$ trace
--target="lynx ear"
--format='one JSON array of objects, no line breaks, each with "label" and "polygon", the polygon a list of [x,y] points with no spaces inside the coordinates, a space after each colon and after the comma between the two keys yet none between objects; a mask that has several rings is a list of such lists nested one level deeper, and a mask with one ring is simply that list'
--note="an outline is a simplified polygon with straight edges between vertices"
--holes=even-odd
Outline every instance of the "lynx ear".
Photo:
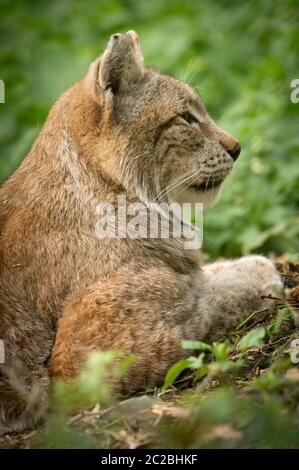
[{"label": "lynx ear", "polygon": [[116,94],[123,91],[127,91],[135,84],[142,79],[144,72],[143,59],[139,43],[139,39],[137,35],[134,31],[130,31],[125,34],[114,34],[109,40],[107,48],[102,56],[100,60],[98,72],[98,84],[103,91],[111,90],[113,94]]}]

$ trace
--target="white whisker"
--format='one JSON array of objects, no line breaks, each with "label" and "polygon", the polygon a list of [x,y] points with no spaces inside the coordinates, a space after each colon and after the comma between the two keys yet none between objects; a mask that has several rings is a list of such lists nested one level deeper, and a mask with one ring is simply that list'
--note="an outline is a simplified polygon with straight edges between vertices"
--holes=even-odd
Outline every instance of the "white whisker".
[{"label": "white whisker", "polygon": [[[170,188],[170,189],[166,194],[171,190],[173,191],[174,190],[180,185],[182,185],[195,176],[196,177],[192,180],[191,185],[198,178],[199,170],[194,170],[192,174],[185,178],[181,181],[174,187]],[[176,195],[176,196],[182,192],[190,186],[190,185],[188,186],[184,186]]]},{"label": "white whisker", "polygon": [[171,180],[170,184],[165,187],[156,197],[155,200],[157,200],[161,199],[161,197],[166,195],[169,191],[174,189],[180,184],[182,184],[189,175],[194,173],[194,170],[188,170],[186,173],[177,177],[172,180]]},{"label": "white whisker", "polygon": [[185,187],[180,190],[176,195],[176,197],[184,191],[186,190],[197,180],[200,173],[200,170],[196,170],[193,175],[192,175],[187,179],[189,179],[194,176],[194,180],[193,178],[192,181]]}]

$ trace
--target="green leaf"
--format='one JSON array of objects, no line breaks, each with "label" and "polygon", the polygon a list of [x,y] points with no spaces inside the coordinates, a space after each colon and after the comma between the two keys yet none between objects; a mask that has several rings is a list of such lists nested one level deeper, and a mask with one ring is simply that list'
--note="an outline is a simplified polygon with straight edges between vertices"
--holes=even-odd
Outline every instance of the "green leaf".
[{"label": "green leaf", "polygon": [[178,377],[184,370],[192,368],[193,369],[199,369],[202,367],[203,363],[204,353],[203,353],[197,357],[192,356],[188,358],[179,361],[170,367],[165,377],[164,381],[163,390],[167,389],[168,387],[174,383],[174,382]]},{"label": "green leaf", "polygon": [[243,337],[242,337],[237,346],[237,349],[242,352],[243,352],[252,347],[258,346],[264,344],[264,338],[266,334],[266,328],[261,326],[252,330],[247,334]]},{"label": "green leaf", "polygon": [[190,367],[190,361],[188,357],[187,359],[183,359],[179,361],[170,367],[165,377],[163,386],[163,390],[169,388],[182,372]]},{"label": "green leaf", "polygon": [[209,370],[208,366],[206,365],[202,365],[201,367],[197,369],[195,376],[194,382],[196,382],[200,380],[208,374]]},{"label": "green leaf", "polygon": [[203,359],[205,355],[206,354],[202,353],[197,357],[195,357],[193,356],[187,359],[191,362],[190,363],[189,367],[191,367],[193,369],[198,369],[202,367],[203,363]]},{"label": "green leaf", "polygon": [[284,308],[279,310],[277,315],[275,321],[267,327],[267,330],[270,335],[275,336],[288,331],[294,326],[294,319],[292,311],[287,307]]},{"label": "green leaf", "polygon": [[226,343],[215,343],[215,341],[212,345],[212,352],[216,359],[216,360],[220,361],[224,361],[228,358],[230,350],[230,348],[228,344]]},{"label": "green leaf", "polygon": [[212,346],[206,343],[199,341],[188,340],[184,340],[182,343],[182,345],[183,349],[200,350],[212,351]]}]

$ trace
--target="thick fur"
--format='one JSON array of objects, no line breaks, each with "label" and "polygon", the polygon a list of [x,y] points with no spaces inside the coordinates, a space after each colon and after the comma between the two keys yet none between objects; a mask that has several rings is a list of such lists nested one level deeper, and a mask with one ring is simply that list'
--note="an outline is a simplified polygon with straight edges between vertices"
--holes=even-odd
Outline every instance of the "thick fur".
[{"label": "thick fur", "polygon": [[[136,362],[117,387],[124,393],[132,393],[142,387],[159,384],[169,366],[186,354],[181,347],[182,339],[208,339],[215,333],[236,324],[247,314],[263,306],[262,294],[277,293],[281,288],[280,279],[271,262],[261,257],[249,257],[217,264],[202,268],[198,251],[185,250],[181,239],[164,239],[96,238],[97,203],[106,201],[116,205],[118,195],[125,194],[128,201],[155,202],[203,201],[207,205],[211,204],[221,183],[232,169],[236,140],[218,127],[210,118],[197,94],[186,84],[144,67],[137,34],[130,32],[112,37],[104,54],[92,64],[85,78],[77,83],[57,100],[31,150],[18,169],[0,190],[0,336],[5,342],[6,361],[0,372],[0,433],[25,429],[38,421],[46,400],[49,375],[69,380],[79,373],[81,365],[92,351],[110,348],[135,354]],[[181,116],[188,111],[196,115],[198,122],[189,123]],[[30,403],[33,396],[38,396],[39,410]],[[208,191],[199,191],[194,185],[206,186]]]}]

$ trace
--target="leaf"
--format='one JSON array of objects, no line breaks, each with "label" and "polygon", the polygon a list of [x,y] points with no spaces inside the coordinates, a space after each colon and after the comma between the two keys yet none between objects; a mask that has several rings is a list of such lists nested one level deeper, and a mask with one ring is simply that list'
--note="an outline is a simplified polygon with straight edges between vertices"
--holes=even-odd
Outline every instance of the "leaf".
[{"label": "leaf", "polygon": [[196,357],[193,356],[179,361],[170,367],[165,377],[163,386],[163,390],[167,389],[168,387],[174,383],[174,382],[178,377],[184,370],[192,368],[193,369],[199,369],[202,367],[203,363],[204,354],[203,352],[200,356]]},{"label": "leaf", "polygon": [[214,375],[218,375],[219,373],[223,373],[225,374],[232,371],[237,370],[243,365],[243,361],[239,359],[238,361],[227,360],[221,361],[217,361],[213,362],[209,365],[209,369]]},{"label": "leaf", "polygon": [[188,359],[182,359],[170,367],[165,377],[163,386],[163,390],[165,390],[170,387],[169,386],[173,384],[173,383],[182,372],[186,369],[190,367],[190,360]]},{"label": "leaf", "polygon": [[216,343],[214,342],[212,346],[212,352],[216,359],[216,360],[220,361],[224,361],[228,358],[230,350],[230,348],[228,344],[226,343]]},{"label": "leaf", "polygon": [[264,344],[264,340],[263,340],[266,334],[266,328],[261,326],[252,330],[247,334],[243,337],[242,337],[237,346],[237,349],[242,352],[243,352],[252,347],[257,346]]},{"label": "leaf", "polygon": [[197,369],[195,376],[194,382],[196,382],[200,380],[208,374],[209,370],[208,366],[204,365],[201,366],[201,367]]},{"label": "leaf", "polygon": [[195,357],[193,356],[187,359],[191,362],[190,363],[189,367],[193,369],[198,369],[202,367],[203,363],[203,359],[205,355],[206,354],[202,353],[197,357]]},{"label": "leaf", "polygon": [[284,308],[279,310],[279,311],[275,320],[272,324],[267,327],[267,330],[270,335],[276,336],[284,332],[286,332],[293,328],[294,324],[294,318],[291,310],[287,307]]},{"label": "leaf", "polygon": [[212,351],[212,346],[209,345],[209,344],[199,341],[188,340],[184,340],[182,343],[182,345],[183,349],[202,350]]}]

